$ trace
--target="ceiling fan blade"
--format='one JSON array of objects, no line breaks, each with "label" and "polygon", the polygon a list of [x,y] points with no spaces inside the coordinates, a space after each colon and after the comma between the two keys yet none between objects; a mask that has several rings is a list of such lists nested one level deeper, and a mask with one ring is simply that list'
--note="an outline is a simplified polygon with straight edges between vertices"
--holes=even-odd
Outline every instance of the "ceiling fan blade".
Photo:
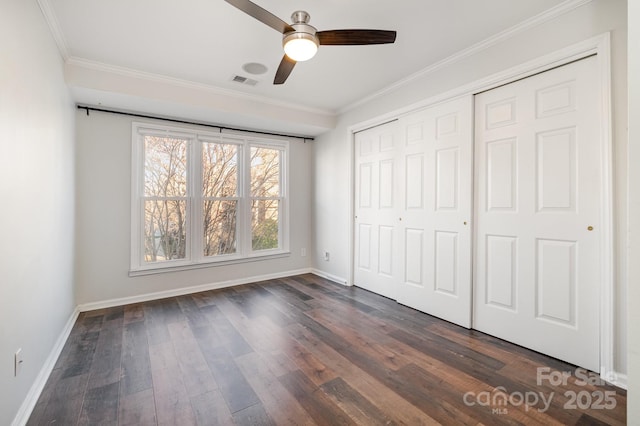
[{"label": "ceiling fan blade", "polygon": [[363,29],[346,29],[342,30],[338,30],[318,31],[316,34],[319,40],[319,45],[356,45],[383,44],[394,43],[396,38],[396,31]]},{"label": "ceiling fan blade", "polygon": [[273,14],[254,3],[248,0],[224,0],[228,3],[258,20],[271,27],[283,34],[294,30],[291,26]]},{"label": "ceiling fan blade", "polygon": [[279,66],[274,79],[274,84],[277,85],[283,84],[287,79],[295,66],[297,62],[289,58],[285,54]]}]

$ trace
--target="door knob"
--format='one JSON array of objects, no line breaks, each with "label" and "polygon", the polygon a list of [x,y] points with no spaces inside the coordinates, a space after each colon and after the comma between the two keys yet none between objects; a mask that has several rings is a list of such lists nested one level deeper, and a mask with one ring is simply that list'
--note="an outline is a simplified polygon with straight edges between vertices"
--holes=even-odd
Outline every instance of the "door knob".
[{"label": "door knob", "polygon": [[593,229],[593,226],[588,226],[588,231],[593,231],[594,227]]}]

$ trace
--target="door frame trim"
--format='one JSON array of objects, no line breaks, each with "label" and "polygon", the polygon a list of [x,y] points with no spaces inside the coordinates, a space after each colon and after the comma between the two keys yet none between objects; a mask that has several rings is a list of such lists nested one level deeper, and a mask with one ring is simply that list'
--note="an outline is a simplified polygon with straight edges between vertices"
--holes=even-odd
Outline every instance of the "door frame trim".
[{"label": "door frame trim", "polygon": [[613,146],[611,84],[611,34],[607,32],[503,71],[407,106],[348,127],[346,137],[349,143],[350,191],[349,216],[349,257],[347,285],[353,285],[354,278],[355,244],[354,214],[355,210],[354,198],[355,194],[355,133],[365,129],[419,110],[460,97],[477,94],[596,54],[600,82],[601,114],[601,126],[600,145],[602,177],[601,220],[602,239],[600,249],[601,269],[600,300],[600,374],[602,378],[619,386],[625,387],[624,378],[615,373],[615,267],[614,250],[615,236],[614,229]]}]

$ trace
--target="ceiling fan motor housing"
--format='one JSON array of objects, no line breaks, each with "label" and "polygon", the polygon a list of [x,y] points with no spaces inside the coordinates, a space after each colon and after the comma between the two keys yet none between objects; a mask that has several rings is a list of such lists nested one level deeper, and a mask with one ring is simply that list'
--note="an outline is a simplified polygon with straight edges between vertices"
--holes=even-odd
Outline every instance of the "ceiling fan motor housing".
[{"label": "ceiling fan motor housing", "polygon": [[283,46],[292,39],[307,39],[313,41],[317,45],[319,45],[319,41],[316,35],[316,28],[308,24],[311,15],[304,11],[296,11],[291,16],[292,22],[291,27],[295,30],[292,32],[285,33],[283,37]]},{"label": "ceiling fan motor housing", "polygon": [[316,28],[308,24],[311,15],[304,11],[297,11],[292,14],[291,18],[293,22],[290,26],[295,30],[285,33],[283,36],[283,47],[286,49],[287,44],[296,40],[307,40],[313,43],[316,47],[312,54],[310,54],[309,58],[304,59],[300,58],[296,59],[299,61],[308,59],[314,55],[319,45],[319,40],[316,34]]},{"label": "ceiling fan motor housing", "polygon": [[294,24],[298,24],[300,23],[307,24],[310,20],[310,16],[306,11],[298,10],[300,11],[296,11],[291,15],[291,19]]}]

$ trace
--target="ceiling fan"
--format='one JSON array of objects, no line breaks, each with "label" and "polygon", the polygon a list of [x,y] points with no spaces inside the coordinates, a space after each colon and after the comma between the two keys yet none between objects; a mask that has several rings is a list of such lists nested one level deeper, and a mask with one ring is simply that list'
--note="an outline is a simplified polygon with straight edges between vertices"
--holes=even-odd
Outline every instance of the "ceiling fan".
[{"label": "ceiling fan", "polygon": [[396,31],[363,29],[349,29],[322,31],[317,31],[315,27],[309,25],[310,15],[304,11],[295,11],[291,17],[293,24],[288,24],[268,11],[248,0],[224,0],[228,3],[283,34],[283,45],[285,53],[276,73],[274,81],[276,85],[283,84],[289,76],[297,62],[304,61],[312,58],[320,45],[361,45],[394,43],[396,38]]}]

